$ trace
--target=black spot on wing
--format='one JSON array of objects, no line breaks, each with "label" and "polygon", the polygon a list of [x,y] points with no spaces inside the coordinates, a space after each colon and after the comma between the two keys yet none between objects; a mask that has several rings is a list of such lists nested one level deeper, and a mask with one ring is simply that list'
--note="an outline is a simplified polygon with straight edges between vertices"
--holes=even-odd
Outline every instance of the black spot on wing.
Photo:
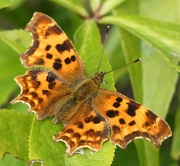
[{"label": "black spot on wing", "polygon": [[37,81],[36,80],[33,84],[33,87],[36,89],[38,89],[41,84],[41,82]]},{"label": "black spot on wing", "polygon": [[113,132],[116,133],[120,133],[121,132],[120,127],[119,127],[115,125],[113,125],[112,128]]},{"label": "black spot on wing", "polygon": [[70,58],[68,57],[63,61],[67,64],[70,64],[71,62]]},{"label": "black spot on wing", "polygon": [[72,133],[71,134],[75,131],[72,129],[68,129],[64,132],[68,133]]},{"label": "black spot on wing", "polygon": [[116,102],[113,104],[113,107],[118,108],[120,105],[120,103]]},{"label": "black spot on wing", "polygon": [[[20,100],[24,100],[25,102],[29,101],[29,98],[24,96],[23,95],[20,99]],[[34,104],[35,106],[35,103]]]},{"label": "black spot on wing", "polygon": [[56,82],[50,82],[48,86],[49,89],[54,89],[56,84]]},{"label": "black spot on wing", "polygon": [[91,129],[85,132],[85,134],[86,136],[90,137],[94,137],[95,135],[95,131],[92,129]]},{"label": "black spot on wing", "polygon": [[45,63],[45,62],[42,58],[38,58],[37,61],[36,59],[34,63],[37,65],[44,65]]},{"label": "black spot on wing", "polygon": [[47,83],[48,82],[52,82],[56,79],[56,75],[51,72],[48,72],[48,74],[46,78]]},{"label": "black spot on wing", "polygon": [[57,77],[54,73],[50,72],[48,72],[48,76],[46,77],[46,81],[49,82],[48,87],[50,89],[54,89],[54,88],[56,84],[55,79],[56,81]]},{"label": "black spot on wing", "polygon": [[157,115],[155,115],[152,111],[148,110],[146,113],[146,114],[148,117],[148,119],[151,119],[155,121],[157,117]]},{"label": "black spot on wing", "polygon": [[41,70],[37,69],[33,69],[35,70],[31,70],[29,71],[29,75],[31,75],[34,80],[37,78],[37,74],[41,72]]},{"label": "black spot on wing", "polygon": [[128,123],[130,124],[127,125],[132,126],[136,124],[136,123],[134,120]]},{"label": "black spot on wing", "polygon": [[47,53],[46,56],[47,59],[52,59],[53,55],[49,53]]},{"label": "black spot on wing", "polygon": [[71,51],[69,50],[73,48],[69,40],[65,40],[62,44],[57,44],[55,47],[59,53],[61,53],[65,51]]},{"label": "black spot on wing", "polygon": [[74,133],[72,137],[77,139],[78,140],[79,140],[81,136],[80,135],[79,133]]},{"label": "black spot on wing", "polygon": [[47,95],[51,92],[48,90],[42,90],[42,94],[45,95]]},{"label": "black spot on wing", "polygon": [[77,125],[78,128],[83,129],[84,127],[83,123],[79,121],[77,122],[75,122],[74,125]]},{"label": "black spot on wing", "polygon": [[120,124],[126,124],[125,120],[122,118],[120,118],[119,121]]},{"label": "black spot on wing", "polygon": [[59,26],[55,24],[55,25],[48,28],[46,33],[45,36],[48,36],[52,34],[57,34],[58,35],[62,33],[62,31],[59,27]]},{"label": "black spot on wing", "polygon": [[29,91],[29,89],[23,89],[23,94],[27,94]]},{"label": "black spot on wing", "polygon": [[73,54],[71,57],[71,61],[74,61],[72,62],[76,61],[76,58]]},{"label": "black spot on wing", "polygon": [[36,98],[38,96],[36,92],[32,92],[30,93],[33,98]]},{"label": "black spot on wing", "polygon": [[136,115],[136,111],[139,107],[136,105],[130,102],[131,103],[126,103],[128,104],[128,108],[127,113],[129,116],[134,117]]},{"label": "black spot on wing", "polygon": [[116,98],[116,102],[120,103],[122,100],[122,98],[118,97]]},{"label": "black spot on wing", "polygon": [[46,51],[49,51],[51,47],[52,46],[48,44],[45,48]]},{"label": "black spot on wing", "polygon": [[71,63],[72,62],[76,61],[76,57],[73,55],[69,58],[68,56],[64,61],[66,64],[67,65]]},{"label": "black spot on wing", "polygon": [[113,103],[113,107],[118,108],[119,107],[122,100],[122,98],[118,97],[117,97],[115,102]]},{"label": "black spot on wing", "polygon": [[100,115],[94,116],[93,117],[92,115],[84,119],[85,123],[87,123],[94,122],[92,123],[97,124],[101,122],[102,121],[104,121],[104,118],[101,116]]},{"label": "black spot on wing", "polygon": [[30,102],[29,100],[29,104],[32,106],[30,107],[33,107],[35,106],[35,102],[31,100]]},{"label": "black spot on wing", "polygon": [[62,64],[58,62],[55,61],[53,64],[53,68],[56,70],[58,70],[62,68]]},{"label": "black spot on wing", "polygon": [[58,70],[62,68],[62,66],[61,59],[57,58],[57,60],[56,58],[53,64],[53,68],[56,70]]},{"label": "black spot on wing", "polygon": [[114,117],[119,115],[119,112],[116,110],[108,110],[106,113],[106,115],[110,118],[114,118]]},{"label": "black spot on wing", "polygon": [[39,97],[38,99],[37,97],[38,103],[39,104],[41,104],[43,101],[43,99]]},{"label": "black spot on wing", "polygon": [[85,140],[80,140],[78,143],[79,147],[80,146],[85,144]]}]

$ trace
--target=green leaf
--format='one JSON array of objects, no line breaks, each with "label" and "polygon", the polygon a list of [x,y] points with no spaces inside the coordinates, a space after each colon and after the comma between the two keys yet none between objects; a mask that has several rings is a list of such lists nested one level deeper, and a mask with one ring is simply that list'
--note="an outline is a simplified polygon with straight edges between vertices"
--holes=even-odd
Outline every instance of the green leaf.
[{"label": "green leaf", "polygon": [[6,154],[3,159],[0,159],[0,165],[3,166],[26,166],[25,162],[19,159],[19,160],[15,158],[13,158],[15,157],[9,154]]},{"label": "green leaf", "polygon": [[3,109],[4,110],[0,110],[0,134],[1,132],[0,141],[1,145],[0,146],[0,155],[1,159],[3,157],[5,153],[9,153],[13,155],[14,157],[19,158],[25,161],[26,162],[28,162],[28,141],[30,129],[32,121],[32,117],[28,115],[25,115],[17,111],[15,111],[11,110],[11,111]]},{"label": "green leaf", "polygon": [[[99,33],[97,30],[95,32],[95,24],[92,20],[88,20],[83,24],[82,24],[75,35],[75,45],[80,54],[80,55],[84,61],[86,70],[90,78],[95,73],[97,73],[98,66],[100,67],[99,72],[102,71],[106,71],[106,72],[111,70],[111,67],[108,61],[108,59],[103,49],[100,38]],[[106,76],[105,76],[104,80],[107,84],[106,88],[108,89],[115,90],[114,85],[113,73],[110,73]],[[100,60],[101,56],[103,55],[101,63]],[[92,26],[88,26],[89,23]]]},{"label": "green leaf", "polygon": [[[139,39],[131,34],[125,30],[121,29],[122,43],[123,50],[125,55],[126,62],[132,62],[137,59],[140,58],[140,43]],[[141,61],[137,63],[132,65],[128,66],[128,69],[130,77],[133,90],[134,97],[138,102],[142,102],[142,76]],[[130,48],[132,49],[129,49]]]},{"label": "green leaf", "polygon": [[0,38],[3,42],[7,44],[19,54],[26,50],[27,49],[31,42],[31,39],[29,33],[24,30],[10,30],[6,31],[0,31]]},{"label": "green leaf", "polygon": [[[143,79],[143,103],[148,107],[151,109],[160,116],[164,118],[166,117],[169,107],[171,101],[175,90],[176,84],[178,78],[178,74],[175,69],[175,68],[170,65],[169,64],[161,55],[156,52],[151,50],[152,51],[150,55],[145,53],[142,55],[142,59]],[[146,50],[148,50],[148,46],[145,46]]]},{"label": "green leaf", "polygon": [[[173,159],[179,161],[180,155],[180,138],[179,140],[180,136],[180,106],[179,104],[175,114],[175,127],[173,137],[173,139],[171,151],[171,155]],[[177,95],[178,99],[178,104],[180,101],[180,89],[178,89],[178,97]]]},{"label": "green leaf", "polygon": [[[42,121],[37,121],[36,117],[35,117],[32,125],[30,138],[29,145],[30,149],[29,150],[29,156],[30,160],[36,160],[34,161],[41,160],[46,165],[66,165],[70,166],[71,165],[75,166],[82,165],[86,165],[88,166],[90,162],[92,165],[97,166],[101,164],[107,166],[109,166],[113,159],[114,150],[114,146],[108,141],[105,142],[101,151],[97,153],[97,152],[90,154],[90,149],[85,149],[85,155],[76,154],[71,157],[67,157],[65,150],[65,144],[61,142],[57,143],[53,141],[53,135],[57,134],[62,128],[62,125],[58,124],[55,125],[51,123],[52,118],[47,119]],[[90,77],[97,71],[97,67],[99,63],[100,56],[102,55],[102,46],[100,43],[100,38],[98,30],[96,24],[92,21],[88,20],[81,25],[77,31],[76,36],[76,45],[86,65],[87,71]],[[110,66],[106,58],[103,57],[102,65],[101,63],[100,70],[110,70]],[[108,88],[113,87],[113,82],[112,74],[110,74],[105,78],[108,83]]]},{"label": "green leaf", "polygon": [[88,14],[88,13],[85,9],[81,1],[82,0],[65,0],[67,1],[63,0],[50,0],[70,10],[74,12],[82,17],[89,17]]},{"label": "green leaf", "polygon": [[14,30],[10,31],[1,31],[0,34],[0,46],[1,50],[0,59],[0,71],[4,71],[5,72],[1,72],[0,83],[0,92],[1,90],[0,97],[0,106],[1,106],[7,102],[12,93],[17,87],[14,80],[14,77],[24,71],[24,70],[18,58],[18,54],[16,53],[21,53],[28,47],[27,44],[31,45],[30,44],[29,36],[25,31],[19,30]]},{"label": "green leaf", "polygon": [[104,15],[110,12],[126,0],[105,0],[100,9],[100,10],[99,14],[102,15]]},{"label": "green leaf", "polygon": [[[132,62],[135,60],[140,58],[141,56],[141,44],[139,38],[128,32],[127,30],[120,28],[121,43],[123,51],[126,61],[126,63]],[[132,65],[127,66],[130,78],[133,91],[134,98],[139,102],[140,102],[141,104],[143,95],[142,88],[142,73],[141,62],[139,62]],[[120,6],[114,10],[113,9],[113,14],[115,15],[131,14],[138,14],[139,12],[139,1],[137,0],[133,0],[135,1],[127,1],[125,2]]]},{"label": "green leaf", "polygon": [[[174,93],[175,89],[175,85],[177,81],[178,76],[176,71],[175,68],[170,65],[169,64],[160,54],[152,52],[151,56],[147,55],[149,54],[144,54],[142,57],[143,81],[143,104],[145,105],[160,116],[164,118],[166,117],[172,97]],[[143,149],[139,150],[139,155],[144,159],[143,164],[151,166],[152,164],[147,160],[152,156],[157,156],[155,157],[151,157],[151,158],[155,159],[150,161],[155,163],[152,165],[159,165],[159,149],[155,149],[155,147],[144,142],[144,144],[137,144],[138,147],[143,147]],[[164,145],[166,142],[165,140]],[[143,151],[144,148],[144,153]]]},{"label": "green leaf", "polygon": [[0,0],[0,9],[7,7],[9,7],[15,5],[16,5],[22,1],[23,0],[19,1],[21,0]]},{"label": "green leaf", "polygon": [[93,13],[94,13],[98,10],[99,10],[100,7],[102,2],[101,1],[103,0],[92,0],[88,2],[90,3],[89,4],[91,8],[92,12]]},{"label": "green leaf", "polygon": [[[149,55],[143,52],[141,58],[142,56],[142,62],[129,66],[130,75],[135,99],[151,109],[160,116],[165,117],[167,113],[170,102],[175,89],[175,85],[177,80],[177,73],[173,67],[167,62],[163,56],[161,56],[156,52]],[[130,16],[120,15],[122,16],[115,16],[113,21],[113,17],[105,17],[100,20],[100,23],[113,24],[117,25],[123,28],[121,31],[122,45],[126,59],[128,62],[139,57],[142,50],[139,50],[142,46],[137,37],[146,41],[152,45],[157,46],[158,50],[162,49],[166,53],[166,49],[163,48],[160,42],[167,46],[169,44],[163,41],[168,38],[176,42],[176,46],[178,45],[178,41],[174,39],[173,33],[168,35],[168,37],[161,32],[160,35],[156,29],[168,29],[170,26],[163,27],[164,24],[158,27],[161,22],[155,21],[155,25],[153,28],[153,20],[149,21],[144,18],[140,21],[141,17],[128,15]],[[135,143],[137,148],[140,162],[141,165],[155,165],[159,166],[159,149],[156,149],[150,142],[139,140]],[[127,8],[130,9],[134,5],[130,4],[128,6],[124,5],[122,8],[118,9],[115,13],[119,14],[119,12],[122,14],[127,12]],[[160,39],[159,44],[155,41]],[[163,40],[162,36],[167,38]],[[158,39],[155,38],[159,35]],[[135,12],[137,11],[133,8]],[[132,13],[132,10],[129,11]],[[172,80],[168,81],[167,79]],[[151,160],[148,159],[151,158]]]},{"label": "green leaf", "polygon": [[62,128],[62,125],[57,124],[57,125],[52,124],[52,119],[46,119],[42,121],[38,121],[35,115],[34,117],[30,134],[29,141],[29,160],[37,161],[40,160],[46,165],[52,165],[50,166],[57,165],[64,165],[65,163],[65,145],[64,147],[63,143],[57,143],[54,141],[53,140],[53,135],[57,134]]},{"label": "green leaf", "polygon": [[[8,100],[10,95],[16,87],[15,83],[13,79],[17,72],[18,71],[14,70],[14,67],[16,67],[15,63],[13,67],[12,62],[17,62],[18,60],[16,56],[15,56],[16,54],[10,47],[5,44],[0,40],[0,47],[1,51],[0,56],[0,69],[1,73],[0,82],[0,107],[5,104]],[[3,71],[5,72],[2,72]]]},{"label": "green leaf", "polygon": [[168,23],[163,22],[147,18],[140,16],[126,15],[122,16],[108,16],[103,18],[98,22],[107,24],[113,24],[121,27],[125,29],[138,37],[153,46],[164,55],[164,57],[170,64],[176,68],[176,70],[180,71],[179,60],[180,62],[180,47],[179,49],[180,41],[180,26],[176,24]]}]

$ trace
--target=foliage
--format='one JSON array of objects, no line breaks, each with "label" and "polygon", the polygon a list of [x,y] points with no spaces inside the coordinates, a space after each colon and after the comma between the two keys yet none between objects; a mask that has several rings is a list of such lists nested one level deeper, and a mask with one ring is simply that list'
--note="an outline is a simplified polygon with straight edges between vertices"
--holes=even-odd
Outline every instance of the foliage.
[{"label": "foliage", "polygon": [[[0,5],[0,69],[1,73],[0,82],[0,109],[1,107],[0,117],[1,121],[0,134],[0,165],[26,165],[30,159],[36,161],[42,160],[47,165],[91,165],[121,165],[139,165],[143,166],[178,165],[178,161],[180,157],[180,144],[179,135],[180,127],[179,123],[180,119],[180,106],[178,105],[180,96],[178,73],[180,70],[180,51],[179,46],[180,42],[180,27],[177,23],[179,19],[178,10],[178,1],[171,2],[163,0],[156,1],[134,0],[93,0],[89,1],[83,0],[75,0],[27,1],[22,1],[1,0]],[[58,132],[62,126],[59,124],[53,126],[51,117],[43,121],[37,121],[35,115],[29,114],[25,105],[20,103],[14,105],[8,104],[19,92],[18,87],[13,79],[16,76],[24,73],[26,69],[21,66],[18,55],[26,50],[31,45],[31,38],[28,33],[22,30],[31,18],[34,11],[39,11],[47,14],[54,18],[71,39],[75,36],[75,46],[85,63],[89,76],[96,72],[99,62],[96,57],[100,57],[103,51],[108,55],[109,61],[103,55],[101,70],[110,71],[110,61],[112,68],[116,68],[126,63],[131,62],[140,57],[143,58],[141,62],[128,66],[128,73],[125,67],[121,69],[114,71],[114,76],[117,89],[131,98],[131,92],[129,92],[131,82],[133,92],[135,100],[143,104],[148,107],[156,113],[167,120],[173,131],[173,137],[164,141],[160,149],[156,149],[152,144],[145,140],[137,140],[129,145],[127,149],[123,150],[118,147],[116,148],[108,141],[103,145],[103,149],[98,153],[90,154],[89,150],[85,149],[85,155],[75,155],[70,158],[66,156],[64,143],[57,143],[53,142],[52,136]],[[112,24],[110,31],[104,45],[104,51],[100,40],[100,33],[103,39],[105,35],[106,25]],[[113,82],[112,73],[106,79],[108,89],[113,89]],[[23,160],[19,161],[13,157]],[[35,162],[33,165],[40,164]],[[11,156],[6,154],[10,152]]]}]

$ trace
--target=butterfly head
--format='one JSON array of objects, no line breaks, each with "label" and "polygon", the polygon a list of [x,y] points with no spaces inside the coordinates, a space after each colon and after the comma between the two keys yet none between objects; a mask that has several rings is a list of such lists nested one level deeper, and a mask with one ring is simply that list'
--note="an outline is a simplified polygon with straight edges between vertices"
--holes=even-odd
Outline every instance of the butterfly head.
[{"label": "butterfly head", "polygon": [[107,73],[105,72],[101,72],[99,73],[95,73],[92,78],[99,88],[100,85],[103,81],[104,75]]}]

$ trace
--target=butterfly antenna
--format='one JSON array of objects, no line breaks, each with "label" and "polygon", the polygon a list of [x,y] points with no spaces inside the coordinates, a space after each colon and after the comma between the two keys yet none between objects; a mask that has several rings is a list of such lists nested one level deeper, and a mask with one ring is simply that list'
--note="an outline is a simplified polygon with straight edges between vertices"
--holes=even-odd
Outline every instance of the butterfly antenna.
[{"label": "butterfly antenna", "polygon": [[111,70],[105,73],[106,74],[107,74],[114,71],[129,65],[132,64],[136,63],[137,62],[141,61],[141,58],[139,58],[131,62],[117,68]]},{"label": "butterfly antenna", "polygon": [[[97,73],[99,73],[100,66],[102,61],[102,58],[104,54],[104,47],[102,50],[101,58],[100,56],[99,64],[97,69]],[[105,45],[105,41],[106,43],[107,36],[109,32],[110,26],[108,25],[106,29],[106,31],[105,36],[103,41],[103,45]]]}]

